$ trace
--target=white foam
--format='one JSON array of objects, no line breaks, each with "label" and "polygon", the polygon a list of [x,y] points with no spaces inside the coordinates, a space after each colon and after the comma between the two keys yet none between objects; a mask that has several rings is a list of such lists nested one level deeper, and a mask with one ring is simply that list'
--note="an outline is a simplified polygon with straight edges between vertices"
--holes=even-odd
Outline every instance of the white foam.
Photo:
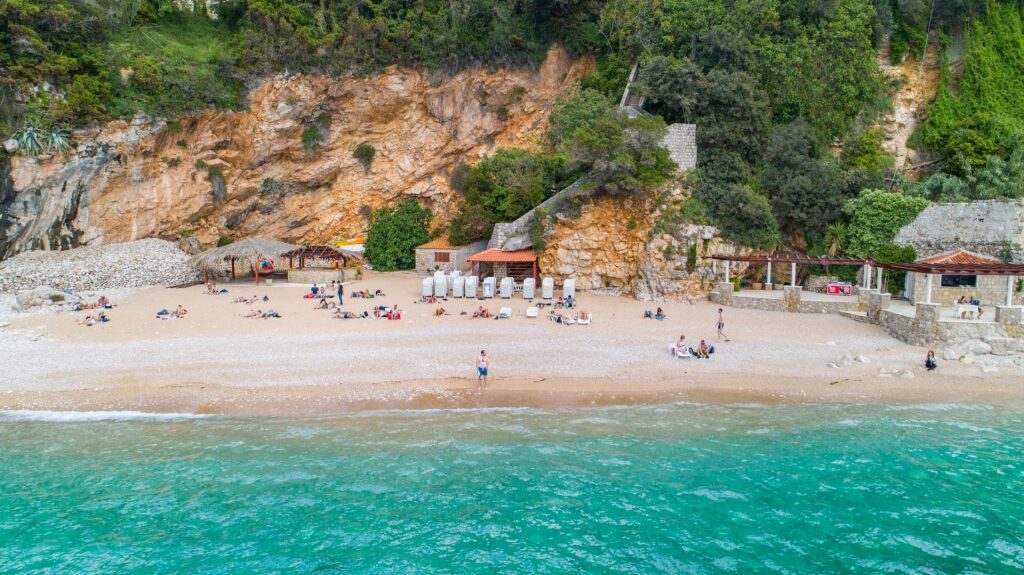
[{"label": "white foam", "polygon": [[204,418],[211,416],[188,413],[164,413],[133,411],[58,411],[36,410],[10,410],[8,411],[0,411],[0,420],[32,421],[49,422],[87,422],[110,421],[172,421]]}]

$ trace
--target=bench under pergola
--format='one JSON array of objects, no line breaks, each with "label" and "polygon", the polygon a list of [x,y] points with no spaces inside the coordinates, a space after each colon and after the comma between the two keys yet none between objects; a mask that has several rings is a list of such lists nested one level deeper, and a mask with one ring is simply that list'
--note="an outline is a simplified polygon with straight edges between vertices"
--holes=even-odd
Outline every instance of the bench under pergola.
[{"label": "bench under pergola", "polygon": [[333,268],[338,268],[338,262],[342,261],[343,267],[347,267],[350,259],[355,259],[360,257],[357,253],[339,249],[325,245],[308,245],[282,253],[282,257],[287,257],[289,261],[289,267],[294,268],[294,260],[298,258],[299,264],[298,269],[304,269],[307,260],[321,259],[334,262]]}]

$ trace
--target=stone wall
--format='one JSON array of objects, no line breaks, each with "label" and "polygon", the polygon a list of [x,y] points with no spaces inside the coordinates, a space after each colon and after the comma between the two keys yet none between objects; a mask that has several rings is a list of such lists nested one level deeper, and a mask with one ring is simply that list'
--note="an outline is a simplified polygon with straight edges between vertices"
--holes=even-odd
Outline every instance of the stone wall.
[{"label": "stone wall", "polygon": [[[415,268],[418,273],[425,274],[430,274],[437,270],[448,272],[456,270],[466,272],[471,269],[471,265],[467,258],[486,249],[487,241],[482,240],[454,249],[415,249]],[[439,262],[434,259],[437,252],[445,252],[449,254],[449,262]]]},{"label": "stone wall", "polygon": [[894,240],[896,244],[913,246],[920,258],[929,257],[957,249],[961,249],[996,258],[1003,259],[1009,255],[1012,262],[1019,263],[1024,262],[1024,199],[1012,200],[991,200],[962,203],[934,204],[922,211],[914,221],[901,229]]},{"label": "stone wall", "polygon": [[681,124],[677,123],[667,126],[668,133],[663,141],[663,146],[668,149],[671,158],[678,164],[680,172],[695,169],[697,164],[696,124]]},{"label": "stone wall", "polygon": [[709,296],[712,302],[736,308],[776,312],[807,313],[817,313],[824,314],[848,311],[857,311],[859,303],[853,300],[841,301],[806,300],[802,298],[803,291],[800,286],[785,286],[782,298],[743,295],[739,292],[734,292],[734,286],[730,283],[719,283],[714,291],[710,292]]}]

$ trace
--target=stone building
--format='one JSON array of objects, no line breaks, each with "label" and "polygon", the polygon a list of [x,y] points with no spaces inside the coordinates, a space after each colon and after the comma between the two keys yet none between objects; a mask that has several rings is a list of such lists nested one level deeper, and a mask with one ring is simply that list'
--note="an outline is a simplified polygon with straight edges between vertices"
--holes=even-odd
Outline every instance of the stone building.
[{"label": "stone building", "polygon": [[487,246],[487,241],[483,240],[460,246],[451,244],[446,235],[419,246],[415,250],[415,268],[418,273],[427,274],[432,273],[437,270],[448,271],[459,271],[466,272],[470,271],[470,264],[467,260],[468,257],[484,250]]},{"label": "stone building", "polygon": [[[930,292],[930,302],[944,305],[952,305],[963,296],[980,301],[983,307],[988,306],[1006,305],[1008,289],[1011,296],[1010,303],[1019,306],[1022,302],[1022,294],[1016,291],[1016,279],[1003,276],[969,275],[942,275],[933,277]],[[920,259],[915,263],[930,264],[981,265],[1002,264],[998,259],[961,250],[955,250],[942,254]],[[905,288],[905,296],[913,303],[928,302],[927,275],[922,273],[908,273]]]},{"label": "stone building", "polygon": [[[947,264],[961,264],[1024,263],[1024,199],[934,204],[923,210],[913,222],[903,227],[895,237],[894,244],[912,246],[920,259],[918,263]],[[984,305],[1006,305],[1008,285],[1014,305],[1024,304],[1024,294],[1016,292],[1016,280],[997,276],[940,276],[932,279],[932,302],[949,305],[964,295],[975,297]],[[925,301],[927,278],[925,274],[908,274],[905,291],[908,298],[915,303]]]}]

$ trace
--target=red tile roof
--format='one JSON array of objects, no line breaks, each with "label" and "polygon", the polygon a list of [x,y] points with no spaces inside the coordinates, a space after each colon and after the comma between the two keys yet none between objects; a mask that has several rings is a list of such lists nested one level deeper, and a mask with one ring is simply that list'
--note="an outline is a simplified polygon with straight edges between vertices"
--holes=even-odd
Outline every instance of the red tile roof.
[{"label": "red tile roof", "polygon": [[468,257],[467,260],[471,262],[485,262],[489,263],[500,262],[523,263],[528,263],[536,261],[537,256],[533,249],[529,249],[512,251],[504,251],[496,248],[492,248]]},{"label": "red tile roof", "polygon": [[918,260],[914,263],[927,264],[943,264],[966,265],[1002,263],[999,259],[960,250],[956,250],[950,252]]}]

